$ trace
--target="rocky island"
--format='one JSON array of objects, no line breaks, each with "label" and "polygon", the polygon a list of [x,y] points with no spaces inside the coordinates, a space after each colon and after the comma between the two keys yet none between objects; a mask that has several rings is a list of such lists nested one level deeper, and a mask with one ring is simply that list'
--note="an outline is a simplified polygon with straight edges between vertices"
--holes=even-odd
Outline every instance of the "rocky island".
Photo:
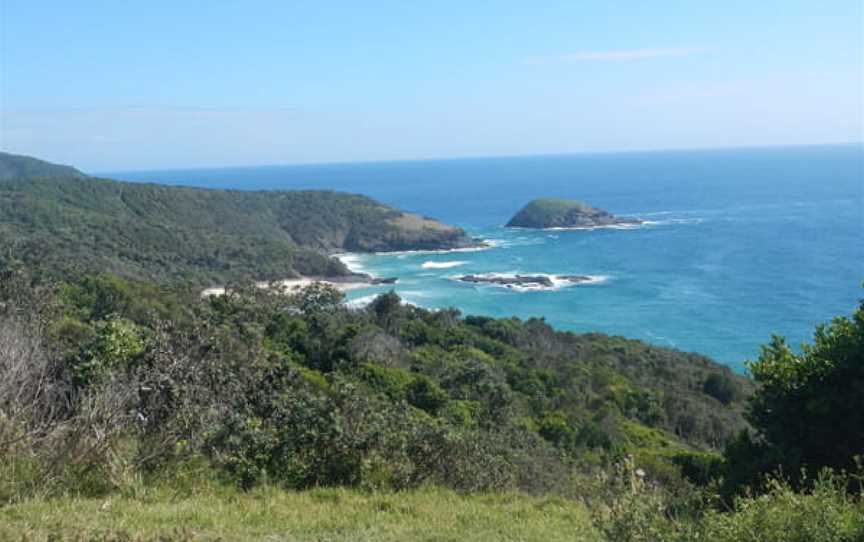
[{"label": "rocky island", "polygon": [[643,223],[640,219],[625,217],[618,217],[605,210],[592,207],[580,201],[554,198],[540,198],[532,201],[525,206],[507,223],[505,227],[533,228],[537,229],[558,228],[587,229],[601,227],[636,225]]},{"label": "rocky island", "polygon": [[489,284],[514,289],[551,289],[583,283],[590,283],[598,281],[597,277],[578,275],[557,275],[535,274],[526,275],[518,274],[484,273],[486,274],[472,274],[456,277],[458,281],[479,284]]}]

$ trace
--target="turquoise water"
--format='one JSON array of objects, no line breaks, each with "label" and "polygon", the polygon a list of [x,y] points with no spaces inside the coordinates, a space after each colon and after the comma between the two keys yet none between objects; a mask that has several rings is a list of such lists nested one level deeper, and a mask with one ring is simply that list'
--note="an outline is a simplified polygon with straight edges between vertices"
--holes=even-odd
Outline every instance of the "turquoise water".
[{"label": "turquoise water", "polygon": [[[562,329],[605,332],[705,354],[740,370],[745,359],[753,359],[772,333],[780,333],[796,344],[811,337],[815,325],[837,315],[851,313],[864,291],[864,146],[841,146],[585,155],[110,173],[114,178],[196,186],[247,189],[327,188],[367,194],[381,201],[461,226],[474,235],[494,242],[488,251],[352,256],[351,265],[379,276],[398,276],[395,290],[409,302],[432,308],[455,306],[465,313],[522,317],[541,316]],[[639,228],[580,231],[509,230],[500,226],[527,201],[540,195],[576,198],[618,214],[642,217],[649,222]],[[455,275],[480,272],[570,274],[591,275],[596,282],[544,291],[519,291],[488,285],[472,285],[452,280]],[[353,291],[349,297],[358,305],[389,286]]]}]

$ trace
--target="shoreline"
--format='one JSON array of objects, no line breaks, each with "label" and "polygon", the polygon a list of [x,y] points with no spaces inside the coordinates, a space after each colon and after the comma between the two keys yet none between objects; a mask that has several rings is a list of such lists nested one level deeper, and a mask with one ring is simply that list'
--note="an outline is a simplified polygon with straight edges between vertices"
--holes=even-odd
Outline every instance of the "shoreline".
[{"label": "shoreline", "polygon": [[[307,276],[271,281],[258,281],[254,284],[259,288],[267,288],[274,282],[284,289],[286,293],[293,293],[316,283],[320,283],[329,285],[344,293],[350,291],[384,285],[392,285],[398,283],[398,277],[377,277],[365,272],[364,267],[356,262],[357,258],[363,256],[365,253],[342,253],[330,255],[344,264],[350,274],[341,276],[325,277],[315,277]],[[214,286],[201,290],[201,297],[224,295],[226,290],[226,286]]]},{"label": "shoreline", "polygon": [[[462,253],[486,251],[500,246],[500,241],[491,239],[483,239],[482,245],[469,247],[446,249],[424,249],[396,251],[386,251],[367,253],[376,256],[397,256],[412,255],[435,254]],[[364,253],[346,253],[346,255],[353,254],[355,255]]]},{"label": "shoreline", "polygon": [[[260,281],[255,283],[258,288],[265,289],[275,282],[284,289],[286,293],[293,293],[316,283],[326,284],[334,287],[341,292],[345,292],[383,284],[391,284],[395,283],[396,279],[377,279],[367,275],[368,278],[360,278],[359,274],[342,277],[304,277],[271,281]],[[224,295],[226,290],[225,286],[217,286],[204,289],[201,293],[201,297],[206,297]]]},{"label": "shoreline", "polygon": [[361,264],[357,262],[357,259],[368,256],[393,256],[397,257],[415,255],[436,255],[454,253],[463,253],[484,251],[500,247],[503,243],[498,240],[486,239],[483,246],[451,249],[398,251],[376,252],[363,253],[359,252],[348,252],[331,254],[332,257],[337,259],[346,266],[351,273],[357,274],[368,275],[371,280],[383,280],[377,277],[368,274],[366,268]]}]

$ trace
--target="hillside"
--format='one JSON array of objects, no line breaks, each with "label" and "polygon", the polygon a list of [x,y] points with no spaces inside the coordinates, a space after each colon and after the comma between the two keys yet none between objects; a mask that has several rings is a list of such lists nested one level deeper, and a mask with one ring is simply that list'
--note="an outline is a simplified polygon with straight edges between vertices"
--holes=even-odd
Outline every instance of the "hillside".
[{"label": "hillside", "polygon": [[27,156],[11,154],[10,153],[0,152],[0,180],[8,180],[13,179],[46,177],[77,178],[82,179],[88,176],[70,166],[55,164]]},{"label": "hillside", "polygon": [[[836,454],[860,437],[860,424],[824,424],[839,412],[849,419],[860,417],[860,356],[864,325],[864,303],[852,321],[841,317],[818,332],[812,360],[797,358],[776,337],[753,368],[762,388],[705,358],[617,337],[556,332],[542,321],[461,316],[456,310],[430,311],[404,305],[394,293],[382,295],[364,309],[347,309],[337,291],[319,284],[289,297],[246,285],[212,298],[101,274],[62,284],[40,283],[20,267],[0,279],[0,499],[0,540],[80,540],[257,540],[278,535],[300,540],[549,540],[787,541],[787,532],[804,532],[797,540],[861,541],[864,519],[859,470],[823,472],[803,489],[786,477],[764,479],[779,459],[793,462],[829,451]],[[771,424],[770,440],[750,440],[745,420]],[[773,448],[785,428],[793,447]],[[749,488],[737,485],[750,473],[761,477]],[[801,424],[814,428],[802,449]]]},{"label": "hillside", "polygon": [[639,219],[617,217],[605,210],[592,207],[580,201],[554,198],[538,198],[528,203],[507,223],[505,227],[540,228],[586,228],[641,223]]},{"label": "hillside", "polygon": [[[385,251],[462,248],[478,244],[463,231],[420,216],[408,214],[360,195],[322,191],[249,192],[229,190],[214,190],[131,183],[87,177],[72,169],[12,155],[1,155],[0,168],[13,176],[0,180],[0,254],[21,259],[28,265],[62,275],[103,270],[127,277],[163,282],[184,281],[219,283],[246,278],[262,280],[285,278],[300,275],[330,276],[347,274],[347,268],[329,255],[341,251]],[[20,172],[31,172],[50,175],[34,177]]]},{"label": "hillside", "polygon": [[[598,467],[631,453],[657,478],[674,484],[716,463],[717,453],[747,426],[741,413],[752,388],[748,381],[704,357],[601,334],[557,332],[540,319],[462,317],[456,310],[430,311],[404,304],[395,293],[384,294],[362,311],[346,307],[337,291],[318,285],[290,297],[248,286],[204,300],[194,292],[168,291],[150,284],[101,275],[68,282],[53,291],[34,290],[26,274],[8,275],[0,290],[0,344],[11,336],[39,341],[57,364],[51,377],[61,379],[36,400],[46,408],[70,394],[111,393],[111,430],[145,439],[129,453],[171,457],[179,441],[239,486],[248,487],[264,480],[298,489],[324,485],[340,485],[409,488],[428,482],[460,490],[520,489],[533,492],[568,491],[567,477],[573,466]],[[16,307],[27,308],[38,327],[22,327]],[[34,351],[30,348],[6,352],[7,364]],[[38,417],[67,416],[60,410],[33,414]],[[35,371],[46,357],[27,361]]]}]

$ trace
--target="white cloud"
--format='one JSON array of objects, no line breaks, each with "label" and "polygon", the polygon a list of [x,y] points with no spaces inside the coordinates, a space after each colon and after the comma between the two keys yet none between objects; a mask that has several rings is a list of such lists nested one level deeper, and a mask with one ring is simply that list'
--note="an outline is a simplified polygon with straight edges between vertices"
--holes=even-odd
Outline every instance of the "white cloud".
[{"label": "white cloud", "polygon": [[552,56],[540,57],[529,59],[529,63],[537,64],[590,61],[612,62],[631,61],[658,58],[687,56],[704,52],[702,48],[663,48],[657,49],[614,50],[604,51],[582,51]]}]

